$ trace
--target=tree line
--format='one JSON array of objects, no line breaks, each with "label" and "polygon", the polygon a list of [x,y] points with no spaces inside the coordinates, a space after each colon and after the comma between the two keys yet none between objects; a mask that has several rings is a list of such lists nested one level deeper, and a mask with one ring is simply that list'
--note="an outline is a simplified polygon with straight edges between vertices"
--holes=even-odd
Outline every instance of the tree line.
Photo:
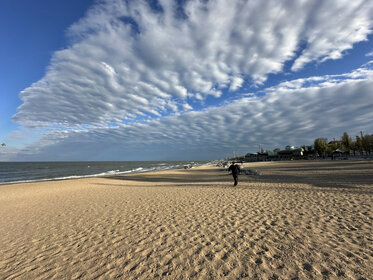
[{"label": "tree line", "polygon": [[314,149],[316,153],[320,156],[326,156],[332,154],[335,150],[340,150],[344,151],[348,155],[370,155],[373,151],[373,134],[369,135],[370,134],[363,135],[363,133],[359,136],[355,136],[355,139],[352,139],[346,131],[339,140],[335,140],[328,142],[328,138],[318,138],[314,140]]}]

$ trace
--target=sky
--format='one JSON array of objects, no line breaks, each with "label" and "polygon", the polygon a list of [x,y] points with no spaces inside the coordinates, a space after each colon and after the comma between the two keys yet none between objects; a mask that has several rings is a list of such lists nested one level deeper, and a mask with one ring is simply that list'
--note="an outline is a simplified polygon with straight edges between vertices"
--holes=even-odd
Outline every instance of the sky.
[{"label": "sky", "polygon": [[259,146],[265,149],[283,148],[288,145],[299,146],[312,144],[315,138],[339,139],[345,131],[352,136],[373,132],[373,1],[360,0],[280,1],[182,0],[100,0],[1,0],[0,6],[0,142],[7,145],[0,148],[0,161],[159,160],[208,160],[219,159],[258,151]]}]

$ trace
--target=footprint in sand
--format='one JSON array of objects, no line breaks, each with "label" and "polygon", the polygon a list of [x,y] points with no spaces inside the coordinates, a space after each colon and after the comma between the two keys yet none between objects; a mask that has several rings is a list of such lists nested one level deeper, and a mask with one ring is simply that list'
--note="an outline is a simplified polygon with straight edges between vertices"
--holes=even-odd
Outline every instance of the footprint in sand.
[{"label": "footprint in sand", "polygon": [[303,266],[304,269],[308,271],[311,271],[312,270],[312,266],[308,263],[304,263]]},{"label": "footprint in sand", "polygon": [[255,260],[255,263],[259,265],[263,263],[263,261],[259,258]]}]

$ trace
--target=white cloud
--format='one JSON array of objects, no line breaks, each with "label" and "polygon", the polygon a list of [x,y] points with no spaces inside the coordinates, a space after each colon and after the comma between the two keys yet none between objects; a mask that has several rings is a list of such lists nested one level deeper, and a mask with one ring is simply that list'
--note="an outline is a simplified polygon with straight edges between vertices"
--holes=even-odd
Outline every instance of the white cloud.
[{"label": "white cloud", "polygon": [[227,105],[205,109],[201,111],[190,111],[183,114],[177,114],[143,123],[98,128],[50,132],[43,139],[18,154],[20,158],[28,158],[69,160],[74,159],[99,160],[120,159],[124,160],[171,159],[185,159],[211,159],[230,155],[233,150],[240,154],[256,151],[259,143],[266,148],[284,147],[289,144],[294,145],[311,144],[316,137],[339,137],[346,131],[354,137],[361,129],[366,133],[372,133],[373,105],[373,70],[365,67],[342,75],[345,79],[341,79],[336,75],[331,75],[291,81],[267,89],[262,97],[249,96],[239,99]]},{"label": "white cloud", "polygon": [[253,83],[263,83],[269,73],[276,73],[281,71],[285,62],[294,58],[299,46],[304,45],[304,49],[292,66],[292,70],[299,70],[308,62],[339,58],[355,43],[365,40],[371,29],[373,10],[371,1],[292,1],[236,1],[224,0],[204,1],[188,0],[182,7],[184,17],[177,13],[176,1],[166,0],[159,1],[162,10],[155,10],[144,1],[107,0],[97,3],[85,17],[71,27],[68,32],[73,44],[66,49],[56,52],[44,77],[20,93],[23,102],[13,119],[24,126],[41,126],[50,124],[69,127],[79,125],[101,125],[135,119],[140,116],[145,118],[160,117],[170,111],[175,112],[190,109],[190,101],[203,101],[208,96],[220,97],[224,89],[234,91],[242,87],[243,79],[251,79]]},{"label": "white cloud", "polygon": [[233,77],[232,81],[229,88],[229,91],[235,91],[241,87],[244,81],[244,79],[240,77]]},{"label": "white cloud", "polygon": [[282,82],[276,86],[265,89],[265,93],[276,92],[291,90],[299,90],[307,88],[319,88],[335,86],[339,84],[344,84],[350,81],[361,81],[373,79],[373,60],[372,60],[361,67],[349,73],[329,75],[308,77],[309,78],[303,78]]},{"label": "white cloud", "polygon": [[357,1],[341,0],[339,1],[307,1],[306,6],[300,7],[305,8],[306,12],[298,10],[297,16],[304,20],[304,28],[302,31],[301,36],[304,45],[306,45],[299,58],[297,58],[292,67],[293,72],[299,70],[307,63],[317,60],[324,61],[328,59],[337,59],[343,57],[343,52],[352,48],[354,43],[367,40],[367,35],[371,33],[372,25],[373,2],[369,1]]}]

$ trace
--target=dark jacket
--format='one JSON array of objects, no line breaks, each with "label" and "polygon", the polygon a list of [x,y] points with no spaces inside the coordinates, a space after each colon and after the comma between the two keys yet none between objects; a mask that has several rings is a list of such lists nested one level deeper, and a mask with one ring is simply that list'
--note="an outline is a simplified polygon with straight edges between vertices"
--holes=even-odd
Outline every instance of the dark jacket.
[{"label": "dark jacket", "polygon": [[232,175],[238,175],[240,173],[240,169],[238,165],[233,164],[228,168],[229,169],[227,170],[232,172]]}]

